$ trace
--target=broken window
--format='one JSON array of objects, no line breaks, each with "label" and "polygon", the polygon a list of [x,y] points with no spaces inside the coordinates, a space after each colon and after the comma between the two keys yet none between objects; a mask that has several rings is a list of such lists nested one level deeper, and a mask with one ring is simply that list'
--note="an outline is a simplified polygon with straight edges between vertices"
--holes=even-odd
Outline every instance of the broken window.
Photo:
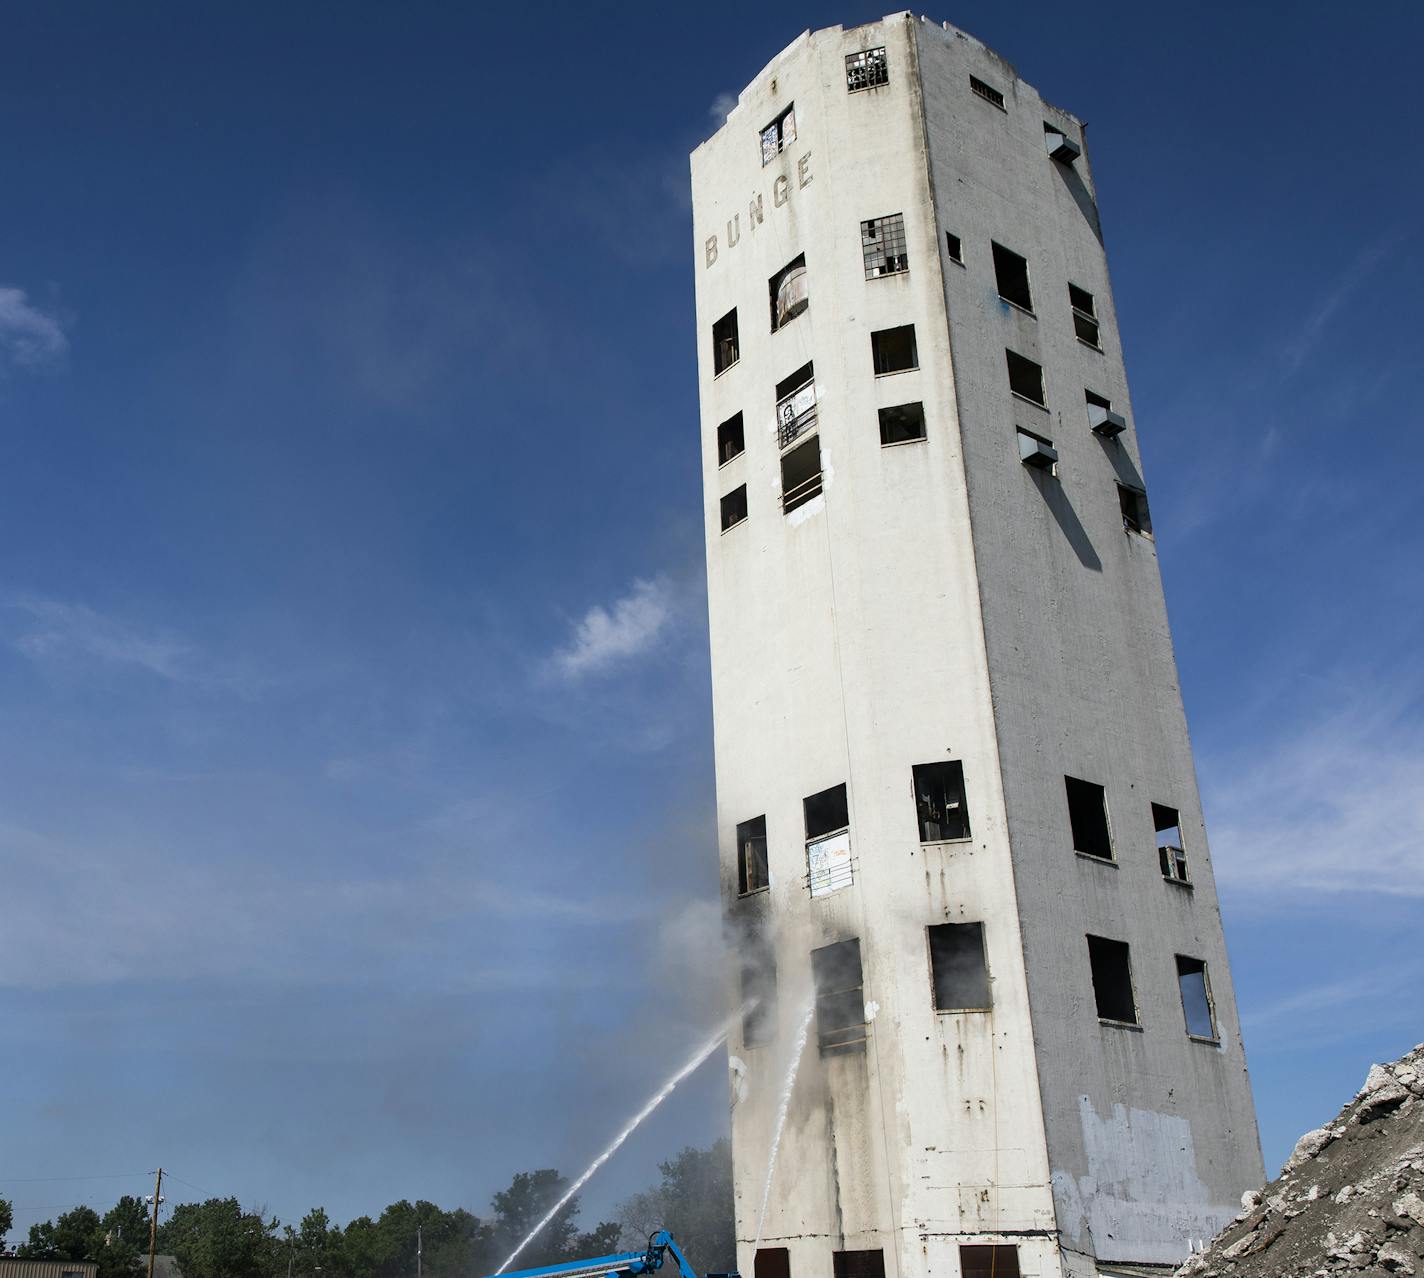
[{"label": "broken window", "polygon": [[763,166],[771,162],[789,145],[796,140],[796,121],[793,103],[770,124],[762,129],[760,135]]},{"label": "broken window", "polygon": [[1216,1041],[1218,1037],[1214,1019],[1214,1010],[1207,978],[1206,962],[1177,954],[1176,965],[1187,1033],[1192,1037]]},{"label": "broken window", "polygon": [[1131,975],[1129,947],[1125,942],[1089,935],[1087,939],[1097,1012],[1100,1019],[1134,1025],[1138,1022]]},{"label": "broken window", "polygon": [[845,62],[847,90],[852,92],[888,84],[888,65],[885,47],[880,47],[846,55]]},{"label": "broken window", "polygon": [[982,1245],[959,1245],[960,1278],[1020,1278],[1021,1273],[1016,1245],[996,1244]]},{"label": "broken window", "polygon": [[959,264],[963,265],[961,237],[953,233],[946,231],[947,252],[950,259]]},{"label": "broken window", "polygon": [[979,922],[935,924],[928,928],[934,1002],[936,1011],[989,1010],[992,1004],[983,939],[983,924]]},{"label": "broken window", "polygon": [[809,304],[808,285],[804,254],[797,256],[769,280],[771,316],[771,331],[774,332],[806,310]]},{"label": "broken window", "polygon": [[714,363],[714,376],[719,375],[739,360],[739,346],[737,312],[734,308],[713,325]]},{"label": "broken window", "polygon": [[719,425],[717,435],[719,465],[724,464],[742,453],[745,449],[743,415],[739,411],[736,415]]},{"label": "broken window", "polygon": [[872,332],[872,347],[874,371],[877,376],[919,368],[914,324]]},{"label": "broken window", "polygon": [[1104,786],[1065,775],[1065,783],[1074,850],[1081,853],[1108,860],[1112,860],[1113,854]]},{"label": "broken window", "polygon": [[775,391],[777,402],[776,412],[779,446],[783,449],[814,426],[817,418],[813,362],[808,362],[778,383]]},{"label": "broken window", "polygon": [[971,832],[964,797],[962,764],[958,761],[943,761],[913,766],[912,775],[921,844],[968,838]]},{"label": "broken window", "polygon": [[1078,286],[1070,283],[1068,287],[1075,331],[1078,338],[1086,344],[1096,349],[1101,349],[1098,321],[1096,315],[1094,298],[1092,294]]},{"label": "broken window", "polygon": [[744,1045],[748,1047],[764,1046],[774,1040],[776,1031],[776,964],[770,948],[764,941],[758,940],[748,943],[742,953],[741,977],[742,1017],[742,1036]]},{"label": "broken window", "polygon": [[867,1250],[833,1251],[833,1278],[885,1278],[883,1249]]},{"label": "broken window", "polygon": [[754,1278],[790,1278],[789,1250],[783,1247],[757,1249],[754,1260]]},{"label": "broken window", "polygon": [[813,950],[811,956],[815,988],[818,1044],[823,1055],[862,1050],[867,1037],[864,1007],[862,965],[858,939],[850,939]]},{"label": "broken window", "polygon": [[766,819],[763,815],[738,824],[736,831],[738,854],[738,895],[746,895],[769,887]]},{"label": "broken window", "polygon": [[886,275],[906,272],[908,268],[903,214],[897,214],[860,223],[865,277],[871,279]]},{"label": "broken window", "polygon": [[1156,836],[1156,842],[1161,870],[1164,877],[1179,882],[1188,882],[1187,865],[1178,810],[1152,802],[1151,808]]},{"label": "broken window", "polygon": [[807,842],[849,828],[847,785],[841,784],[803,799],[803,806]]},{"label": "broken window", "polygon": [[783,455],[781,460],[783,513],[788,513],[810,501],[822,492],[822,474],[819,435],[812,438]]},{"label": "broken window", "polygon": [[1121,514],[1125,530],[1146,535],[1151,535],[1151,525],[1146,496],[1143,490],[1118,483]]},{"label": "broken window", "polygon": [[971,91],[977,96],[1001,109],[1005,109],[1005,99],[1003,93],[976,77],[970,76]]},{"label": "broken window", "polygon": [[1005,300],[1031,313],[1033,309],[1027,262],[1024,257],[995,242],[991,242],[998,294]]},{"label": "broken window", "polygon": [[922,402],[878,409],[881,445],[886,446],[926,439],[924,412]]},{"label": "broken window", "polygon": [[743,484],[722,497],[720,507],[721,531],[725,532],[748,517],[747,485]]},{"label": "broken window", "polygon": [[1042,407],[1046,407],[1042,366],[1012,350],[1006,349],[1006,359],[1011,390],[1014,395]]}]

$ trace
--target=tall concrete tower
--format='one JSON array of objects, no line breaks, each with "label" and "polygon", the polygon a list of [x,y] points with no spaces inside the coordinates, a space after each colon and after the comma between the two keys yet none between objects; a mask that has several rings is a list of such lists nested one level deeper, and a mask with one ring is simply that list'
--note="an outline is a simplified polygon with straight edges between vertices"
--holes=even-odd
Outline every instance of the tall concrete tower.
[{"label": "tall concrete tower", "polygon": [[[692,161],[698,342],[722,885],[740,946],[742,990],[762,998],[732,1040],[735,1178],[741,1270],[758,1278],[909,1278],[1161,1272],[1234,1214],[1240,1194],[1264,1175],[1081,121],[1044,101],[997,55],[959,30],[899,14],[861,27],[805,33],[768,64]],[[763,1222],[760,1207],[784,1076],[807,1014],[810,1026]]]}]

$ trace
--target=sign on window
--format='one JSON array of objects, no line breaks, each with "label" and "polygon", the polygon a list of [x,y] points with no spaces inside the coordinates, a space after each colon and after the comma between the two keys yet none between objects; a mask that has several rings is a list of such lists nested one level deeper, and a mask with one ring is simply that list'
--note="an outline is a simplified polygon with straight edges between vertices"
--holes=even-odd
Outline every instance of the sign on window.
[{"label": "sign on window", "polygon": [[853,880],[849,831],[843,831],[807,845],[810,893],[814,897],[827,895],[852,885]]}]

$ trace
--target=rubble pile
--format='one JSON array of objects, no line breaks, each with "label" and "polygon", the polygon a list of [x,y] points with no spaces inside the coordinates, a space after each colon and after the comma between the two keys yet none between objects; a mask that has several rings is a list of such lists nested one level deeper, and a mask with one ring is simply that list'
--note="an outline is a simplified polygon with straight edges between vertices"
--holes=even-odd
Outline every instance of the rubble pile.
[{"label": "rubble pile", "polygon": [[1424,1278],[1424,1048],[1424,1043],[1390,1066],[1373,1065],[1361,1091],[1330,1125],[1303,1134],[1276,1181],[1243,1196],[1241,1212],[1204,1251],[1192,1257],[1176,1273],[1182,1278]]}]

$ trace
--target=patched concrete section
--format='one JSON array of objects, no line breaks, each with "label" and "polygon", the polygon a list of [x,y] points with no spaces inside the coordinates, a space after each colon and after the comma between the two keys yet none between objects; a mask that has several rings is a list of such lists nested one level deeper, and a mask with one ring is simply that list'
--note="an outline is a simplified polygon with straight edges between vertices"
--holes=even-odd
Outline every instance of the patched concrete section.
[{"label": "patched concrete section", "polygon": [[1083,1145],[1087,1155],[1087,1173],[1077,1176],[1065,1170],[1054,1170],[1052,1181],[1059,1226],[1073,1243],[1096,1254],[1099,1260],[1176,1265],[1188,1257],[1191,1240],[1210,1238],[1235,1215],[1235,1204],[1211,1204],[1208,1188],[1198,1175],[1191,1125],[1184,1117],[1115,1105],[1109,1117],[1099,1117],[1089,1097],[1082,1096],[1079,1105]]}]

